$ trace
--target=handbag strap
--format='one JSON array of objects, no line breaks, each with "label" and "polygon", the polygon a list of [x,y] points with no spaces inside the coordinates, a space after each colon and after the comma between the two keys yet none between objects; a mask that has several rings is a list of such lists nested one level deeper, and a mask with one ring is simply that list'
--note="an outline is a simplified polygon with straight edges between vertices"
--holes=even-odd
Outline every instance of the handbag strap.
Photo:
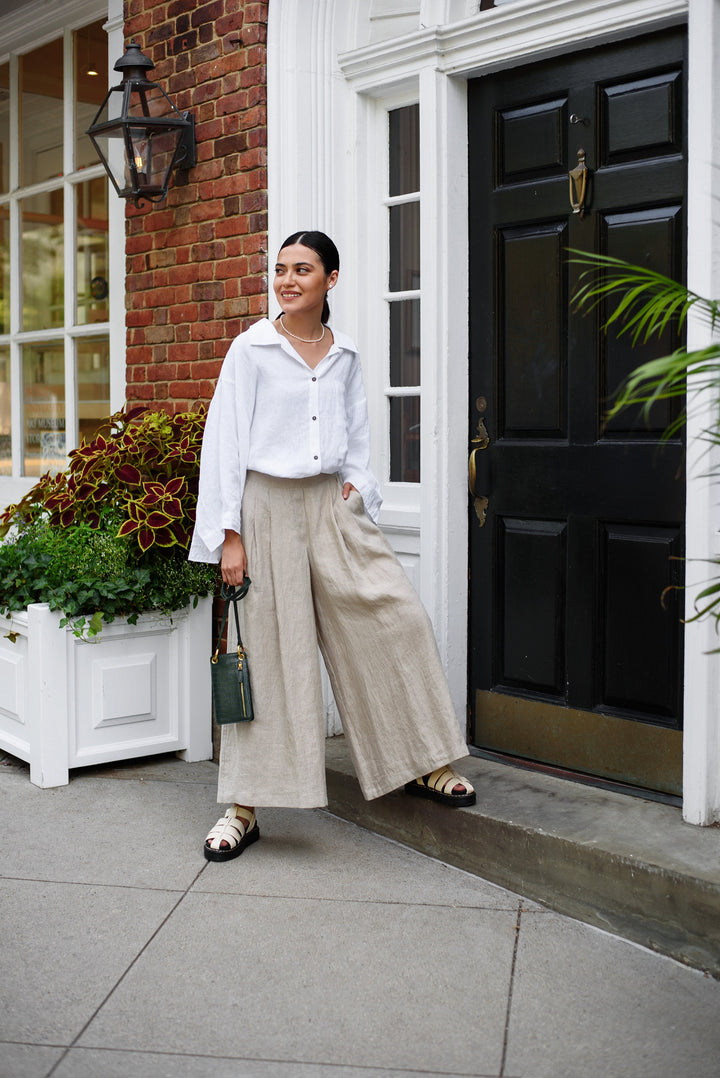
[{"label": "handbag strap", "polygon": [[221,590],[221,597],[226,600],[224,611],[218,635],[216,648],[212,657],[212,662],[217,663],[222,638],[229,612],[230,607],[232,603],[235,619],[238,644],[238,655],[243,647],[241,636],[237,606],[238,601],[245,597],[249,589],[251,582],[250,578],[246,575],[241,586],[236,587],[223,584]]}]

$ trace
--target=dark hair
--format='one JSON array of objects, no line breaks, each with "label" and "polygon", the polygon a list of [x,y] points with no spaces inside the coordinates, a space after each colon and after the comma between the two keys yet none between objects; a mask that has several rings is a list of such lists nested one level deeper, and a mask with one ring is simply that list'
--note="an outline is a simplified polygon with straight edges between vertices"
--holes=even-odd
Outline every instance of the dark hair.
[{"label": "dark hair", "polygon": [[[339,270],[339,252],[331,238],[321,231],[299,231],[288,237],[281,245],[280,250],[295,244],[300,244],[314,251],[318,255],[327,276],[334,271]],[[326,294],[321,315],[322,324],[326,324],[331,316]]]}]

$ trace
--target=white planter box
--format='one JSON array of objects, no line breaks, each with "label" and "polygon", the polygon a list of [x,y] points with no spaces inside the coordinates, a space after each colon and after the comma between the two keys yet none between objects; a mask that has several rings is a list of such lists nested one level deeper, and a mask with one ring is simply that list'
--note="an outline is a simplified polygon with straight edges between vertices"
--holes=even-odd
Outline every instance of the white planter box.
[{"label": "white planter box", "polygon": [[[207,598],[168,617],[143,615],[134,626],[119,618],[103,628],[99,639],[79,640],[69,628],[60,629],[61,613],[51,611],[46,604],[35,604],[9,618],[0,618],[0,748],[30,763],[30,781],[43,788],[68,784],[68,769],[176,750],[188,762],[212,757],[210,657],[212,598]],[[14,644],[5,634],[17,634]]]}]

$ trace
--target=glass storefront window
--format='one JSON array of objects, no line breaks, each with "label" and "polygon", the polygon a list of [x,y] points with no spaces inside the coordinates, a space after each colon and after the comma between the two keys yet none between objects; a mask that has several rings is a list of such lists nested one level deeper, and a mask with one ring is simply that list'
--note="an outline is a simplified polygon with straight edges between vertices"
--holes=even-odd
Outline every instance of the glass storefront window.
[{"label": "glass storefront window", "polygon": [[19,61],[21,109],[21,186],[28,186],[63,175],[63,40],[59,38],[21,56]]},{"label": "glass storefront window", "polygon": [[63,191],[59,189],[42,193],[21,200],[22,248],[23,330],[27,331],[51,328],[62,326],[64,321],[63,204]]},{"label": "glass storefront window", "polygon": [[107,91],[108,81],[107,36],[103,28],[103,19],[77,30],[74,34],[75,136],[75,167],[79,169],[97,164],[97,157],[89,139],[85,134],[100,106]]},{"label": "glass storefront window", "polygon": [[[4,54],[0,70],[0,476],[33,477],[67,467],[67,453],[102,427],[110,412],[109,214],[108,179],[86,133],[106,92],[108,81],[108,43],[103,19],[77,28],[61,27],[62,15],[48,11],[48,21],[56,20],[57,37],[24,53]],[[9,76],[17,70],[17,94]],[[10,442],[15,441],[14,463]],[[10,129],[21,137],[9,138]]]},{"label": "glass storefront window", "polygon": [[77,378],[80,439],[90,440],[103,425],[102,420],[106,419],[110,412],[109,342],[105,336],[97,338],[83,338],[77,341]]},{"label": "glass storefront window", "polygon": [[1,205],[0,210],[0,333],[8,333],[10,329],[10,260],[9,237],[9,213],[7,205]]},{"label": "glass storefront window", "polygon": [[11,387],[10,352],[8,347],[4,346],[0,348],[0,475],[11,475],[12,471],[11,444]]},{"label": "glass storefront window", "polygon": [[108,317],[109,262],[108,255],[108,181],[104,176],[76,185],[77,225],[76,242],[77,262],[76,293],[77,299],[76,324],[84,324],[107,321]]},{"label": "glass storefront window", "polygon": [[66,462],[64,346],[61,340],[22,346],[24,419],[24,443],[25,475],[38,477],[48,471],[55,472],[64,469]]},{"label": "glass storefront window", "polygon": [[9,63],[0,64],[0,193],[7,193],[9,189],[10,126],[9,75]]}]

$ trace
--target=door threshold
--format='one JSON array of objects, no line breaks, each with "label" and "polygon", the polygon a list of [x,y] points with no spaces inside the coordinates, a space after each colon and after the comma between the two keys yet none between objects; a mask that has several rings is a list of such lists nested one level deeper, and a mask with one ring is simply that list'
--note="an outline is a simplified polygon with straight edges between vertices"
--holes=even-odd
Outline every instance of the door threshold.
[{"label": "door threshold", "polygon": [[585,773],[576,771],[497,751],[478,748],[470,745],[467,749],[472,756],[502,763],[524,770],[542,773],[595,788],[617,792],[628,796],[682,808],[682,796],[656,791]]}]

